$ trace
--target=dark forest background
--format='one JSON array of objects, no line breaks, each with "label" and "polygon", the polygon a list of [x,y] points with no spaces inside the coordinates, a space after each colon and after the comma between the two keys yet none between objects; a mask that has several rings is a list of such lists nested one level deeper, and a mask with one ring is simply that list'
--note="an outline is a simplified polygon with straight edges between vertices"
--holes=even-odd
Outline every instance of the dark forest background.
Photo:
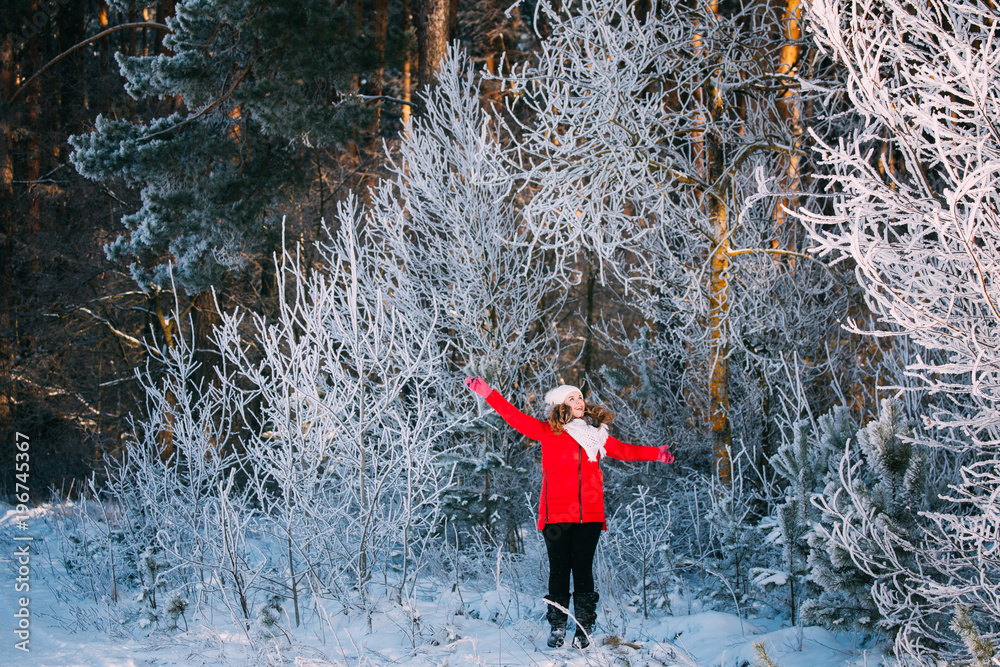
[{"label": "dark forest background", "polygon": [[[211,276],[215,298],[206,286],[139,285],[130,270],[130,258],[109,259],[106,249],[125,231],[121,219],[141,206],[138,188],[118,177],[94,181],[81,175],[71,162],[70,136],[90,134],[98,117],[141,124],[173,113],[190,114],[181,95],[133,98],[126,89],[116,54],[139,57],[170,53],[164,43],[165,21],[175,13],[175,1],[147,2],[87,0],[7,0],[0,15],[0,321],[0,436],[8,453],[16,431],[29,436],[33,458],[32,487],[67,494],[99,467],[102,456],[118,451],[130,412],[142,410],[143,397],[135,380],[135,369],[150,362],[141,342],[169,340],[176,330],[168,315],[176,307],[191,318],[196,336],[205,336],[217,318],[215,308],[239,305],[256,312],[268,310],[270,257],[277,243],[274,220],[284,215],[287,234],[308,243],[319,233],[317,221],[330,213],[334,202],[375,182],[420,86],[433,82],[434,68],[450,40],[458,40],[476,61],[493,70],[524,58],[537,42],[531,2],[505,13],[508,3],[500,1],[384,0],[325,3],[341,20],[357,61],[352,90],[326,90],[328,97],[354,91],[365,96],[365,107],[335,140],[298,146],[296,160],[307,169],[295,174],[295,194],[261,213],[270,226],[262,244],[246,248],[237,268]],[[588,301],[582,293],[566,311],[575,318],[581,304],[594,308],[593,281]],[[0,492],[10,493],[12,466],[4,466],[0,479]]]}]

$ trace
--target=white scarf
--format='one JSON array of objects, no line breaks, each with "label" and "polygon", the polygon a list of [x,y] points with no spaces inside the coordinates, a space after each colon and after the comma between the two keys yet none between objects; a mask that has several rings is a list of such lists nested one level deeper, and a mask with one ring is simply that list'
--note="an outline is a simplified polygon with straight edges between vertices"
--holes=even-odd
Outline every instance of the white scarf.
[{"label": "white scarf", "polygon": [[586,452],[589,460],[598,461],[598,454],[607,455],[604,445],[609,435],[606,425],[602,423],[599,428],[590,425],[583,419],[577,418],[564,425],[564,429],[571,435]]}]

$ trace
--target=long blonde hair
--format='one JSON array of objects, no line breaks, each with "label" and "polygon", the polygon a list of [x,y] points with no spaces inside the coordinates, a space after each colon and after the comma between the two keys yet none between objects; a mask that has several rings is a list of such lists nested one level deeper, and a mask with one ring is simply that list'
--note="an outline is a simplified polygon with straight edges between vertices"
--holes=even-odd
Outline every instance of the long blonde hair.
[{"label": "long blonde hair", "polygon": [[[570,406],[563,404],[553,406],[548,416],[548,423],[554,435],[560,435],[564,430],[564,425],[570,422],[574,418]],[[584,418],[593,425],[610,424],[614,422],[615,416],[610,410],[601,406],[586,404]]]}]

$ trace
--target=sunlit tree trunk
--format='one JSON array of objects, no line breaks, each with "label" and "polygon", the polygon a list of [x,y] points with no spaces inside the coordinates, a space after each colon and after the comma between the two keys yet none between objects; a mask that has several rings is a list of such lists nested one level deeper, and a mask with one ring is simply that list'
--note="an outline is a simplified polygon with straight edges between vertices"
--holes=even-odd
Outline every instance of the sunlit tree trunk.
[{"label": "sunlit tree trunk", "polygon": [[[403,64],[402,98],[406,103],[402,105],[402,111],[401,118],[404,128],[408,125],[411,112],[411,108],[410,104],[412,97],[412,58],[411,54],[407,54],[404,59]],[[403,30],[406,34],[412,29],[411,10],[410,0],[403,0],[402,12],[403,18]]]},{"label": "sunlit tree trunk", "polygon": [[[714,457],[720,481],[727,485],[730,480],[731,465],[730,461],[731,425],[729,414],[729,374],[730,332],[728,271],[729,265],[729,242],[728,207],[725,198],[725,190],[717,190],[708,195],[707,206],[714,247],[710,259],[709,286],[709,420],[711,429]],[[716,135],[710,131],[705,140],[706,171],[709,183],[719,183],[724,177],[725,160],[724,149]],[[710,84],[703,89],[711,100],[708,106],[713,117],[721,115],[722,108],[721,99],[716,88]]]},{"label": "sunlit tree trunk", "polygon": [[[709,342],[707,366],[708,374],[708,418],[715,464],[720,481],[728,485],[731,475],[730,451],[732,430],[729,414],[729,369],[730,337],[728,279],[729,258],[727,188],[725,184],[726,157],[724,147],[716,129],[724,111],[721,92],[710,80],[701,87],[702,105],[704,110],[703,129],[698,135],[702,171],[708,188],[702,195],[712,239],[712,249],[707,259],[709,264],[708,291],[708,334]],[[701,40],[695,37],[695,52],[705,57],[714,57],[704,52]],[[714,13],[719,14],[719,2],[714,2],[709,6]]]},{"label": "sunlit tree trunk", "polygon": [[[800,0],[787,0],[784,18],[784,43],[779,53],[778,74],[783,75],[791,75],[795,74],[800,53],[799,43],[802,37],[801,26],[801,7]],[[797,203],[793,197],[782,197],[778,202],[775,213],[776,234],[773,244],[776,249],[783,238],[785,250],[797,250],[796,235],[793,231],[800,227],[796,222],[789,223],[787,219],[787,210],[795,208]],[[778,109],[783,121],[791,127],[793,136],[801,136],[801,106],[797,97],[797,87],[788,86],[778,100]],[[788,184],[787,191],[793,193],[801,190],[799,150],[802,142],[796,141],[788,157]],[[788,256],[788,262],[794,266],[795,256]]]},{"label": "sunlit tree trunk", "polygon": [[[163,295],[162,291],[156,290],[150,296],[150,307],[148,311],[155,316],[155,322],[162,335],[162,345],[164,349],[173,347],[175,341],[174,337],[177,330],[178,314],[174,313],[172,318],[169,312],[164,310]],[[172,410],[165,414],[164,425],[156,435],[162,460],[168,460],[174,454],[174,414]],[[172,408],[176,402],[176,397],[173,393],[168,391],[166,395],[167,402]]]},{"label": "sunlit tree trunk", "polygon": [[[110,42],[108,36],[100,40],[101,60],[102,71],[106,71],[110,64]],[[109,27],[109,8],[106,1],[102,0],[99,7],[98,14],[98,21],[99,29],[102,31]]]}]

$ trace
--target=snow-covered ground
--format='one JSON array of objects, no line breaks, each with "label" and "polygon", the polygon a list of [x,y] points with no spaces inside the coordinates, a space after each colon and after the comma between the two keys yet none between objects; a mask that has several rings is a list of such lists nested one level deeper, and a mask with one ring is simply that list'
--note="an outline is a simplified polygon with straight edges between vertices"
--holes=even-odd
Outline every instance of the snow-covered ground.
[{"label": "snow-covered ground", "polygon": [[[192,603],[178,631],[142,627],[131,601],[116,605],[67,572],[64,560],[65,549],[56,518],[66,507],[47,505],[32,510],[25,529],[19,527],[13,509],[0,510],[0,536],[6,581],[0,603],[3,626],[0,665],[29,665],[41,667],[131,667],[169,665],[424,665],[438,667],[446,665],[624,665],[737,666],[757,664],[753,644],[763,641],[772,659],[783,667],[827,667],[879,665],[881,654],[851,649],[849,637],[839,638],[820,628],[784,628],[779,620],[743,620],[731,614],[703,610],[697,601],[672,606],[690,608],[695,614],[670,616],[659,610],[643,621],[641,613],[623,613],[603,600],[594,645],[588,649],[547,649],[543,604],[538,596],[506,587],[501,575],[501,585],[479,591],[428,582],[416,591],[416,608],[407,609],[387,601],[368,620],[362,613],[348,613],[333,599],[311,606],[298,629],[287,615],[276,638],[263,639],[258,632],[245,633],[233,624],[226,608],[208,602]],[[27,597],[30,654],[17,648],[22,598]]]}]

